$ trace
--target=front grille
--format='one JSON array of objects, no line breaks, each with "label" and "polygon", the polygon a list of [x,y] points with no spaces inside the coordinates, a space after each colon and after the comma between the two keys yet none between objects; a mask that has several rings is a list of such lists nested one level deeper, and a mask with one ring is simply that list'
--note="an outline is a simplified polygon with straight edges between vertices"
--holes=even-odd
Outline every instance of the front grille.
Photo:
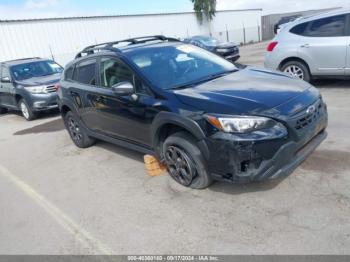
[{"label": "front grille", "polygon": [[305,110],[305,114],[299,118],[297,119],[295,127],[296,130],[301,130],[307,127],[318,119],[321,113],[322,107],[322,103],[319,102],[314,105],[315,109],[312,113],[307,113]]},{"label": "front grille", "polygon": [[51,85],[53,86],[47,86],[45,89],[46,93],[51,93],[56,92],[56,90],[55,86]]}]

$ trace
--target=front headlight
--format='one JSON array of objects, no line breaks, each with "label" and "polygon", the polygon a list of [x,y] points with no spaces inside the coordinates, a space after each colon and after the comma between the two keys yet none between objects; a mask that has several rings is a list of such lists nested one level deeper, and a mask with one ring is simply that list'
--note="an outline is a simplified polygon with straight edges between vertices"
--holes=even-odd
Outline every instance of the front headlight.
[{"label": "front headlight", "polygon": [[228,133],[247,133],[263,129],[268,129],[280,124],[274,120],[269,118],[252,116],[224,116],[206,115],[206,118],[208,121],[210,123],[218,129]]},{"label": "front headlight", "polygon": [[36,94],[41,94],[46,93],[46,86],[28,86],[24,87],[24,89],[31,93]]}]

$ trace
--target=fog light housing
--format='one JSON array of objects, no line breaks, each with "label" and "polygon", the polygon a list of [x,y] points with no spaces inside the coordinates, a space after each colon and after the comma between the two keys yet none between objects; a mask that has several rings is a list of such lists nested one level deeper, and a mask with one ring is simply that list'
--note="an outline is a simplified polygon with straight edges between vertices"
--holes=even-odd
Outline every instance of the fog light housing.
[{"label": "fog light housing", "polygon": [[38,102],[34,102],[33,105],[34,108],[40,108],[45,107],[46,102],[44,101],[36,101]]}]

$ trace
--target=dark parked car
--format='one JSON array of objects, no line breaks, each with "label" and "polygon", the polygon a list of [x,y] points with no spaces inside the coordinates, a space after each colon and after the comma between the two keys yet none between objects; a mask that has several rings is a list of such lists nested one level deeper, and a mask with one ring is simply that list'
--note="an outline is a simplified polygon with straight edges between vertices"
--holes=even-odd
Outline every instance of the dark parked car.
[{"label": "dark parked car", "polygon": [[194,37],[184,39],[184,41],[183,42],[191,44],[200,47],[223,57],[227,60],[233,62],[237,61],[240,57],[239,52],[239,47],[237,44],[229,42],[222,42],[219,40],[215,38],[207,36],[192,36]]},{"label": "dark parked car", "polygon": [[26,120],[32,120],[36,118],[38,112],[51,109],[58,108],[57,99],[58,98],[55,86],[59,81],[63,68],[52,60],[37,58],[28,58],[24,59],[14,60],[0,63],[0,113],[5,113],[8,109],[19,110],[21,111]]},{"label": "dark parked car", "polygon": [[154,155],[167,166],[171,176],[182,185],[197,189],[209,186],[213,180],[233,182],[239,181],[246,182],[275,178],[288,173],[303,161],[326,138],[327,116],[327,108],[318,90],[308,83],[278,72],[252,68],[239,69],[224,59],[203,49],[161,36],[153,36],[126,40],[87,47],[67,66],[60,82],[59,95],[59,104],[66,127],[72,139],[77,146],[83,148],[91,146],[96,138]]}]

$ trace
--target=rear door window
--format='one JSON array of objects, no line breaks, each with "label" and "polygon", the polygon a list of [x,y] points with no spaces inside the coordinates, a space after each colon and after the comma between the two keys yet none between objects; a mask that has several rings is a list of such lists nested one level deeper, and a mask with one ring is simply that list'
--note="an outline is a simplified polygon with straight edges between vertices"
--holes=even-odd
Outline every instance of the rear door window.
[{"label": "rear door window", "polygon": [[329,17],[312,21],[310,26],[308,28],[305,35],[311,37],[336,37],[345,36],[345,33],[346,15],[339,15],[337,16]]},{"label": "rear door window", "polygon": [[74,71],[74,75],[73,77],[74,81],[84,84],[89,85],[95,86],[96,84],[96,59],[89,59],[81,62],[77,65]]}]

